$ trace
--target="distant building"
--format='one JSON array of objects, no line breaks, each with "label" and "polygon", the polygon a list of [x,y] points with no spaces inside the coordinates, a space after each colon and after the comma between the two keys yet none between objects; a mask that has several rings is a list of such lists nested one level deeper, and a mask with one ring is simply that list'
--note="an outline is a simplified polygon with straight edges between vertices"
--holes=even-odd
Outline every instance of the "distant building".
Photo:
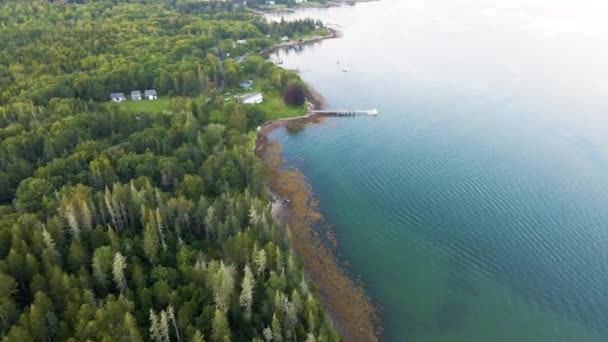
[{"label": "distant building", "polygon": [[125,100],[126,100],[125,96],[123,92],[119,92],[115,93],[111,93],[110,96],[112,101],[117,102],[121,102]]},{"label": "distant building", "polygon": [[261,94],[257,92],[253,93],[249,93],[241,96],[237,96],[238,100],[239,100],[243,103],[248,104],[258,104],[263,102],[263,98],[262,94]]},{"label": "distant building", "polygon": [[290,40],[288,36],[283,36],[282,38],[281,36],[281,41],[286,42]]},{"label": "distant building", "polygon": [[149,90],[145,90],[144,95],[147,100],[156,100],[157,98],[157,93],[155,89],[151,89]]},{"label": "distant building", "polygon": [[247,43],[247,40],[245,39],[240,39],[235,42],[238,44],[243,44]]},{"label": "distant building", "polygon": [[307,2],[307,0],[295,0],[296,3],[303,3]]},{"label": "distant building", "polygon": [[142,97],[141,92],[140,90],[133,90],[135,91],[131,91],[131,99],[137,101],[141,100]]},{"label": "distant building", "polygon": [[268,5],[275,5],[275,0],[267,0],[266,3]]},{"label": "distant building", "polygon": [[245,90],[251,90],[253,87],[253,80],[248,80],[239,84],[239,87]]}]

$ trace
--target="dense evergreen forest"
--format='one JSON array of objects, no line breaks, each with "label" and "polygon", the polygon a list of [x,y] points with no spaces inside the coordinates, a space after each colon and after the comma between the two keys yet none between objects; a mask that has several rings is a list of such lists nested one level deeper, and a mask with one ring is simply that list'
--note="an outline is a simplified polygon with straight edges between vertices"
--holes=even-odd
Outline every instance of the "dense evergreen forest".
[{"label": "dense evergreen forest", "polygon": [[[230,101],[222,95],[248,76],[264,81],[264,90],[279,92],[301,82],[297,75],[281,69],[254,54],[286,35],[313,32],[321,24],[307,19],[294,23],[268,23],[230,2],[205,2],[205,6],[187,6],[193,1],[4,1],[0,3],[0,210],[0,337],[7,341],[334,341],[339,339],[323,311],[314,284],[307,281],[300,262],[290,247],[287,233],[271,218],[263,164],[252,154],[252,130],[269,115],[253,106]],[[110,91],[154,88],[172,101],[168,111],[134,111],[108,101]],[[237,61],[226,56],[245,56]]]}]

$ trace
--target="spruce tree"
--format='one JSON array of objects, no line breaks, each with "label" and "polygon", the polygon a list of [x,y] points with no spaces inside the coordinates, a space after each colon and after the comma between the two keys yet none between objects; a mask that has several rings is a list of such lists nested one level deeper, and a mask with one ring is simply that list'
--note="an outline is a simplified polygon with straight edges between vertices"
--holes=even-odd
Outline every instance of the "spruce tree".
[{"label": "spruce tree", "polygon": [[255,280],[253,274],[247,264],[244,269],[244,275],[242,283],[242,291],[239,300],[240,304],[243,309],[243,315],[245,320],[248,321],[251,319],[251,312],[253,301],[253,290],[255,286]]},{"label": "spruce tree", "polygon": [[114,256],[113,266],[112,268],[113,278],[116,286],[122,293],[128,290],[127,282],[125,276],[124,271],[126,267],[126,258],[120,252],[116,252]]}]

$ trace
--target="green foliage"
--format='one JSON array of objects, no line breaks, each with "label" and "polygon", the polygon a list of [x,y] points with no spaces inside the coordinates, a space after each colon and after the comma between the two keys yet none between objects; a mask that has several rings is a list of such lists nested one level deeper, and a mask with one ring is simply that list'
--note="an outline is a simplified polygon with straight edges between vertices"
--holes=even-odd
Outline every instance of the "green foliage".
[{"label": "green foliage", "polygon": [[[250,130],[271,116],[271,109],[226,102],[218,85],[222,77],[228,87],[235,86],[246,74],[256,78],[268,94],[280,94],[285,86],[300,79],[255,55],[255,51],[268,47],[280,27],[291,27],[296,34],[300,26],[283,23],[275,27],[256,16],[232,8],[233,2],[202,2],[150,0],[127,2],[106,0],[77,3],[7,1],[0,3],[0,150],[0,252],[0,334],[6,341],[123,341],[194,341],[263,340],[268,333],[276,340],[303,340],[335,334],[324,316],[316,292],[300,292],[308,282],[269,210],[263,166],[247,144]],[[159,100],[106,104],[109,91],[154,87],[164,96]],[[252,54],[242,65],[226,59],[222,76],[216,46],[225,51]],[[246,38],[248,43],[233,49],[232,41]]]}]

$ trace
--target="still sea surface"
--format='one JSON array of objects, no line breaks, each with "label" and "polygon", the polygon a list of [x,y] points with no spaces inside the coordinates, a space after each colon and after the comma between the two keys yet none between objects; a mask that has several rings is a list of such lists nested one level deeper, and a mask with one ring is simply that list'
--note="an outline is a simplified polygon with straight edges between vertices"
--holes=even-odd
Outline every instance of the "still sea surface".
[{"label": "still sea surface", "polygon": [[271,136],[282,144],[286,163],[302,171],[310,183],[327,222],[335,227],[342,256],[350,262],[349,272],[362,277],[369,295],[382,306],[385,341],[608,341],[608,5],[607,1],[517,0],[384,0],[338,8],[301,10],[284,17],[316,17],[339,28],[344,37],[278,53],[286,68],[299,69],[302,77],[325,97],[330,108],[363,109],[379,108],[380,116],[335,118],[295,133],[278,129]]}]

